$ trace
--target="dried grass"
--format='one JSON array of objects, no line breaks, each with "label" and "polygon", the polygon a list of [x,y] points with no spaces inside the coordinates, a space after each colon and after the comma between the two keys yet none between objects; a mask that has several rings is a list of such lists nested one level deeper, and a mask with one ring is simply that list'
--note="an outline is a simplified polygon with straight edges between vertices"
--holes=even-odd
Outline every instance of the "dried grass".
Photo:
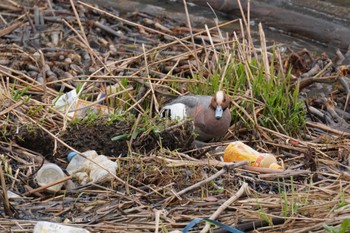
[{"label": "dried grass", "polygon": [[[123,107],[115,110],[147,114],[151,117],[157,114],[162,103],[171,95],[188,93],[187,85],[191,83],[204,84],[217,68],[226,73],[227,64],[217,64],[220,56],[234,59],[245,66],[247,79],[251,80],[255,78],[248,68],[251,60],[258,57],[268,71],[269,52],[261,29],[261,49],[256,49],[250,34],[249,17],[221,24],[202,30],[190,27],[182,28],[169,19],[161,19],[166,23],[161,26],[155,17],[142,13],[135,13],[123,18],[85,3],[78,2],[73,12],[62,11],[66,19],[62,21],[58,11],[54,20],[61,34],[70,29],[71,33],[59,36],[63,47],[41,47],[40,57],[36,57],[34,47],[27,48],[5,41],[10,39],[1,39],[0,52],[1,97],[0,116],[2,135],[0,143],[1,163],[0,175],[2,190],[0,229],[4,232],[31,232],[37,220],[45,220],[63,222],[88,229],[92,232],[164,232],[183,228],[192,218],[212,216],[225,224],[234,225],[260,220],[284,219],[285,223],[260,227],[254,232],[323,232],[323,223],[334,226],[349,218],[350,210],[349,200],[350,186],[349,164],[341,163],[349,159],[349,140],[347,134],[341,135],[337,132],[327,135],[314,130],[314,123],[309,123],[305,131],[307,136],[295,138],[283,133],[259,126],[257,116],[262,103],[254,101],[254,111],[249,112],[238,105],[242,100],[254,98],[251,91],[241,96],[234,96],[234,109],[243,113],[259,135],[258,145],[260,150],[273,150],[289,170],[282,174],[262,174],[246,167],[228,169],[220,162],[221,152],[216,154],[195,150],[203,156],[201,160],[187,155],[191,152],[172,151],[162,148],[143,155],[130,149],[128,157],[112,158],[121,165],[113,182],[103,185],[91,184],[71,190],[53,194],[34,190],[33,177],[45,158],[46,154],[37,153],[19,145],[17,133],[24,127],[29,131],[39,128],[43,134],[54,142],[53,150],[45,153],[57,154],[52,158],[56,163],[67,164],[58,153],[57,148],[62,145],[72,150],[77,150],[66,143],[58,136],[68,127],[69,116],[54,109],[51,103],[58,95],[60,90],[68,90],[78,86],[81,94],[94,97],[94,102],[99,92],[112,84],[120,84],[120,91],[106,96],[105,100]],[[118,43],[109,41],[95,31],[98,24],[93,27],[84,19],[79,18],[81,9],[107,19],[125,30]],[[18,36],[30,26],[32,15],[25,17],[16,12],[17,18],[12,16],[9,26],[18,27],[14,30],[0,29],[0,34]],[[70,65],[70,75],[64,73],[56,79],[50,80],[45,70],[45,63],[52,67]],[[255,133],[242,126],[238,131],[235,124],[222,143],[213,143],[210,148],[222,146],[239,137],[238,132]],[[221,34],[220,30],[223,26],[237,23],[241,24],[241,32],[234,32],[233,36]],[[25,69],[32,65],[37,73],[43,73],[43,83],[32,77]],[[81,51],[85,51],[92,58],[90,70],[81,62]],[[58,60],[58,53],[74,61],[70,64]],[[6,190],[20,194],[18,198],[8,198]],[[42,41],[54,32],[48,27],[48,35],[41,35]],[[15,90],[22,90],[29,87],[25,94],[15,94]],[[221,206],[232,197],[231,202],[218,212]],[[195,74],[199,74],[200,79],[187,79]],[[92,42],[99,44],[100,48],[91,48]],[[220,87],[224,84],[224,76],[221,76]],[[79,66],[86,71],[79,74]],[[111,55],[113,49],[119,52]],[[127,87],[121,84],[127,80]],[[241,188],[240,195],[234,197]],[[45,9],[45,15],[51,10]]]}]

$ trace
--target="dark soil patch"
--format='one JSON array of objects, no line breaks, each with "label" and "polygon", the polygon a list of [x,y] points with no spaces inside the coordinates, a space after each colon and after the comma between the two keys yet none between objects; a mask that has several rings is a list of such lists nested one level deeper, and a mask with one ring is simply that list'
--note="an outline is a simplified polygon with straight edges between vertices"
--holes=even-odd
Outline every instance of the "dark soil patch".
[{"label": "dark soil patch", "polygon": [[[163,126],[164,129],[157,132],[151,130],[143,129],[146,127],[143,122],[139,123],[138,128],[141,132],[131,141],[131,136],[135,120],[125,120],[112,122],[106,117],[101,117],[93,122],[87,123],[84,119],[78,123],[70,123],[66,130],[62,131],[58,137],[68,145],[81,152],[89,150],[96,150],[98,154],[103,154],[112,157],[126,156],[130,153],[130,149],[135,152],[145,155],[162,147],[172,150],[185,150],[189,149],[194,139],[194,135],[192,135],[192,122],[187,122],[181,124],[175,125],[175,123],[167,122],[171,124],[169,127],[165,127],[166,122],[161,119],[151,121],[154,126]],[[38,127],[27,124],[20,127],[19,133],[15,133],[13,128],[11,135],[15,135],[13,139],[21,146],[44,155],[47,160],[58,163],[57,158],[65,159],[70,150],[65,146],[58,142],[56,155],[54,152],[54,138]],[[113,142],[112,138],[125,135],[125,138]]]},{"label": "dark soil patch", "polygon": [[50,136],[44,131],[38,127],[30,124],[26,124],[19,128],[18,133],[14,132],[15,128],[11,130],[11,135],[14,135],[13,138],[16,142],[19,145],[27,149],[37,152],[41,154],[46,158],[50,158],[51,157],[54,146],[54,142],[51,136]]}]

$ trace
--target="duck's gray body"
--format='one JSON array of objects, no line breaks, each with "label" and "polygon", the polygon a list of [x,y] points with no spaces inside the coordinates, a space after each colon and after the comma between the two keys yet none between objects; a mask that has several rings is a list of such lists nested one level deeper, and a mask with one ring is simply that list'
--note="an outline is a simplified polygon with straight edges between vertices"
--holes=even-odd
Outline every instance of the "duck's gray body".
[{"label": "duck's gray body", "polygon": [[208,141],[214,138],[221,137],[225,135],[230,125],[231,119],[231,114],[229,108],[225,108],[222,113],[219,120],[216,115],[216,109],[212,106],[212,102],[214,97],[210,96],[198,95],[190,95],[188,96],[181,96],[173,100],[166,104],[163,108],[163,115],[172,119],[180,119],[190,118],[194,121],[195,131],[197,135],[197,139],[201,141]]}]

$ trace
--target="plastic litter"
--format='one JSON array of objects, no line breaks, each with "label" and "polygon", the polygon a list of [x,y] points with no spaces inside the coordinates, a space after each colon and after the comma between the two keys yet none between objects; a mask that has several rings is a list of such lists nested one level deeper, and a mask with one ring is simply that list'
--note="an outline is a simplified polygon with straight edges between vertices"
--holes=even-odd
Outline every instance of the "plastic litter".
[{"label": "plastic litter", "polygon": [[37,222],[34,228],[33,233],[49,233],[47,232],[54,233],[90,233],[88,230],[76,227],[69,226],[61,224],[50,222],[44,221],[41,221]]},{"label": "plastic litter", "polygon": [[[67,161],[68,159],[69,163],[66,169],[69,174],[72,175],[80,171],[84,171],[83,170],[84,163],[86,163],[90,160],[88,160],[82,156],[81,156],[75,152],[70,152],[67,156]],[[98,155],[96,151],[94,150],[89,150],[82,153],[84,156],[90,159],[93,159],[97,157]]]},{"label": "plastic litter", "polygon": [[182,232],[185,233],[189,232],[189,230],[199,223],[203,221],[205,221],[220,227],[224,229],[226,231],[224,232],[237,233],[245,233],[231,226],[226,225],[218,221],[207,218],[195,218],[184,228]]},{"label": "plastic litter", "polygon": [[[51,183],[62,179],[66,176],[62,170],[58,165],[51,163],[45,163],[39,170],[35,178],[36,181],[39,186],[46,186],[46,185]],[[60,190],[64,184],[63,181],[62,183],[52,186],[48,187],[47,190],[51,191],[56,192]]]},{"label": "plastic litter", "polygon": [[281,167],[277,162],[277,160],[273,154],[267,153],[261,153],[248,146],[242,142],[240,141],[237,141],[230,143],[226,148],[224,152],[224,161],[227,162],[235,162],[245,160],[252,162],[249,165],[251,166],[267,168],[280,169],[282,169],[282,165]]},{"label": "plastic litter", "polygon": [[99,103],[94,104],[91,102],[80,99],[79,98],[75,89],[62,95],[54,99],[52,102],[55,108],[59,111],[65,113],[68,111],[67,115],[72,118],[77,117],[81,118],[87,115],[88,112],[94,112],[100,114],[106,114],[110,113],[114,111],[113,108],[110,108],[104,105],[98,104]]},{"label": "plastic litter", "polygon": [[[70,161],[66,169],[68,173],[74,177],[79,181],[80,185],[84,185],[90,182],[97,183],[102,183],[114,179],[114,175],[116,175],[116,171],[118,167],[117,164],[109,159],[104,155],[98,155],[96,151],[91,150],[81,153],[87,157],[95,162],[93,162],[74,152],[68,153],[68,161]],[[99,164],[100,166],[96,165]]]},{"label": "plastic litter", "polygon": [[23,198],[21,196],[9,190],[7,190],[7,195],[9,199],[16,199]]}]

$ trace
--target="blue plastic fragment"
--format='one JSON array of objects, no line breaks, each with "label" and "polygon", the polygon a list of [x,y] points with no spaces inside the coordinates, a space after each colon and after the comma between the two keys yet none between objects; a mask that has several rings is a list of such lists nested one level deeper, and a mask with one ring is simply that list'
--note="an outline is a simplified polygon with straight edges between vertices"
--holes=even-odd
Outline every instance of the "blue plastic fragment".
[{"label": "blue plastic fragment", "polygon": [[214,220],[207,218],[197,218],[195,219],[194,219],[184,228],[182,232],[185,233],[186,233],[192,228],[199,223],[203,221],[205,221],[213,224],[220,227],[229,232],[234,233],[245,233],[233,227],[226,225],[215,220]]},{"label": "blue plastic fragment", "polygon": [[[101,100],[103,98],[107,95],[104,93],[102,93],[100,97]],[[102,105],[103,101],[99,101],[98,104],[101,105]]]},{"label": "blue plastic fragment", "polygon": [[70,152],[67,156],[67,160],[70,162],[75,155],[77,155],[77,153],[75,152]]}]

